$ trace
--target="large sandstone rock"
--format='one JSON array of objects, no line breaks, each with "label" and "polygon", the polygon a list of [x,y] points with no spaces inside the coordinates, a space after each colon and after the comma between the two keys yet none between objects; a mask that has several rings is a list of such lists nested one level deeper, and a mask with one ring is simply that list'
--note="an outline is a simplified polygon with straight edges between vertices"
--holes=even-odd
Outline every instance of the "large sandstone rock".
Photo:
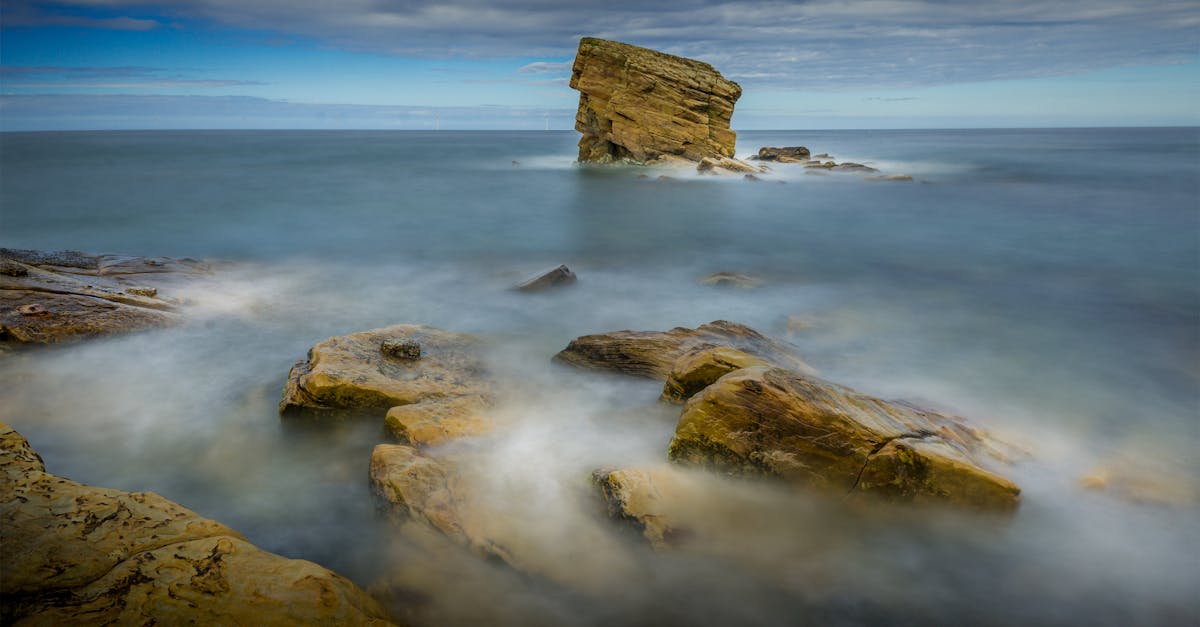
[{"label": "large sandstone rock", "polygon": [[732,475],[753,475],[777,477],[791,483],[840,493],[871,494],[890,500],[908,502],[935,502],[1006,511],[1017,508],[1020,490],[1015,484],[979,465],[989,446],[984,437],[959,419],[884,400],[793,371],[766,366],[752,366],[730,372],[696,394],[686,404],[669,448],[669,457],[675,462],[711,467]]},{"label": "large sandstone rock", "polygon": [[348,580],[311,562],[289,559],[258,549],[231,529],[152,493],[132,493],[83,485],[45,472],[42,460],[22,436],[0,422],[0,594],[3,598],[0,622],[19,625],[122,624],[387,625],[391,624],[378,604]]},{"label": "large sandstone rock", "polygon": [[761,359],[739,350],[723,346],[694,350],[679,357],[673,365],[667,377],[661,400],[672,403],[682,403],[730,372],[753,366],[764,366],[770,364]]},{"label": "large sandstone rock", "polygon": [[582,38],[574,64],[569,86],[581,92],[575,128],[583,134],[579,144],[579,162],[629,161],[643,163],[665,156],[679,156],[695,163],[706,157],[733,157],[736,135],[729,127],[735,103],[741,94],[740,85],[725,79],[708,64],[627,44],[593,38]]},{"label": "large sandstone rock", "polygon": [[640,533],[656,549],[670,548],[683,544],[692,537],[693,531],[679,520],[687,517],[679,515],[677,500],[694,496],[695,488],[680,471],[667,465],[647,468],[613,469],[599,469],[592,474],[593,484],[598,488],[607,517],[627,524]]},{"label": "large sandstone rock", "polygon": [[[326,415],[353,410],[385,410],[398,406],[444,403],[450,399],[473,398],[477,400],[489,397],[490,390],[481,353],[482,343],[471,336],[449,332],[427,326],[402,324],[328,339],[313,346],[306,360],[297,362],[290,371],[279,409],[284,416]],[[420,357],[414,359],[399,356],[383,348],[385,341],[414,341],[419,345]],[[408,424],[398,418],[395,428]]]},{"label": "large sandstone rock", "polygon": [[771,364],[804,372],[813,372],[790,346],[773,340],[746,326],[728,321],[719,320],[691,329],[680,327],[663,332],[627,330],[584,336],[575,339],[553,358],[557,362],[587,369],[606,370],[663,380],[667,378],[679,358],[692,351],[723,346],[737,349]]},{"label": "large sandstone rock", "polygon": [[148,258],[114,255],[94,255],[73,251],[46,251],[0,248],[0,344],[47,344],[170,325],[180,321],[178,301],[160,294],[209,271],[205,264],[191,259]]}]

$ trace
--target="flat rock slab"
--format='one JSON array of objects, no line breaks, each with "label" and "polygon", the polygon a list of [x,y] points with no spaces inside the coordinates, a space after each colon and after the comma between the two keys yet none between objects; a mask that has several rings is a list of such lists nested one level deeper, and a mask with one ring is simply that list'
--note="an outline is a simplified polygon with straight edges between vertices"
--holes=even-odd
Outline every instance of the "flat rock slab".
[{"label": "flat rock slab", "polygon": [[730,372],[690,398],[684,408],[667,454],[677,463],[705,466],[727,474],[777,477],[789,483],[846,494],[869,494],[893,501],[961,505],[982,509],[1010,511],[1018,507],[1020,490],[1014,483],[980,465],[990,449],[986,436],[958,419],[901,403],[886,401],[805,374],[769,366],[752,366]]},{"label": "flat rock slab", "polygon": [[[291,369],[280,405],[280,411],[284,416],[329,415],[357,410],[387,410],[393,407],[429,403],[434,404],[457,398],[471,397],[482,400],[491,396],[491,390],[481,353],[482,343],[471,336],[420,325],[401,324],[327,339],[312,347],[306,360],[297,362]],[[381,347],[386,340],[411,340],[419,344],[421,356],[417,359],[403,358],[384,353]]]},{"label": "flat rock slab", "polygon": [[577,276],[565,265],[560,265],[556,267],[541,271],[514,286],[515,290],[523,292],[538,292],[553,288],[571,285],[577,282]]},{"label": "flat rock slab", "polygon": [[582,135],[579,144],[579,162],[633,161],[642,164],[664,155],[674,155],[696,163],[706,157],[733,157],[736,135],[729,127],[735,104],[741,93],[740,85],[726,79],[709,64],[623,43],[588,37],[581,40],[573,66],[570,87],[581,92],[575,127]]},{"label": "flat rock slab", "polygon": [[46,251],[0,248],[0,343],[19,344],[48,344],[171,325],[180,322],[180,302],[168,296],[172,288],[209,273],[208,266],[198,261],[109,255],[95,255],[74,251]]},{"label": "flat rock slab", "polygon": [[347,579],[310,562],[285,558],[256,548],[235,531],[152,493],[132,493],[83,485],[45,472],[44,463],[24,438],[7,425],[0,423],[0,593],[3,597],[0,623],[21,625],[112,624],[218,624],[273,625],[310,624],[392,625],[379,605]]},{"label": "flat rock slab", "polygon": [[604,370],[662,380],[667,379],[678,359],[689,352],[706,348],[725,347],[734,348],[771,364],[804,372],[813,372],[791,346],[771,339],[746,326],[728,321],[719,320],[691,329],[680,327],[666,331],[621,331],[583,336],[571,341],[568,346],[553,358],[557,362],[587,369]]}]

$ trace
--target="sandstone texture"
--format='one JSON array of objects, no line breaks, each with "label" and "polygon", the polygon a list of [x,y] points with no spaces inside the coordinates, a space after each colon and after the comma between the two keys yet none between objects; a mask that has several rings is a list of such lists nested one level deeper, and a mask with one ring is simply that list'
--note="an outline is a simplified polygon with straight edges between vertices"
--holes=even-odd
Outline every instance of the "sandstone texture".
[{"label": "sandstone texture", "polygon": [[[311,348],[307,359],[296,363],[291,369],[280,405],[280,412],[285,416],[326,416],[358,410],[377,410],[383,412],[397,406],[413,406],[394,419],[393,430],[409,429],[419,411],[418,404],[444,412],[453,399],[462,399],[458,411],[474,403],[481,407],[492,394],[481,354],[482,344],[475,338],[426,326],[403,324],[326,339]],[[385,344],[409,346],[413,342],[420,347],[420,357],[401,356],[382,350]]]},{"label": "sandstone texture", "polygon": [[797,372],[770,366],[753,366],[729,372],[687,401],[667,453],[674,462],[711,467],[727,474],[777,477],[789,483],[845,494],[870,494],[890,501],[960,505],[989,510],[1010,511],[1018,506],[1020,489],[1012,482],[984,468],[980,463],[989,451],[985,437],[958,419],[901,403],[882,400]]},{"label": "sandstone texture", "polygon": [[728,373],[748,367],[769,365],[766,361],[742,351],[729,347],[719,346],[694,350],[679,357],[673,365],[667,377],[661,399],[668,402],[681,404]]},{"label": "sandstone texture", "polygon": [[47,473],[41,459],[25,439],[7,425],[0,424],[0,596],[0,623],[20,625],[113,624],[330,625],[392,625],[378,604],[350,581],[311,562],[289,559],[260,550],[231,529],[152,493],[132,493],[84,485]]},{"label": "sandstone texture", "polygon": [[755,158],[762,161],[776,161],[786,163],[805,163],[809,160],[810,152],[808,148],[800,146],[793,147],[764,147],[760,148]]},{"label": "sandstone texture", "polygon": [[746,326],[728,321],[719,320],[691,329],[680,327],[664,332],[628,330],[578,337],[553,358],[557,362],[587,369],[604,370],[662,380],[670,375],[677,360],[686,354],[696,350],[723,346],[736,349],[775,365],[803,372],[812,372],[791,346],[771,339]]},{"label": "sandstone texture", "polygon": [[625,469],[599,469],[592,474],[593,483],[599,491],[606,514],[611,519],[628,524],[642,535],[656,549],[665,549],[679,546],[691,538],[692,532],[675,519],[680,518],[672,508],[672,501],[678,499],[684,479],[679,472],[669,467]]},{"label": "sandstone texture", "polygon": [[75,251],[46,251],[0,248],[0,344],[25,345],[49,344],[170,325],[180,321],[179,301],[165,296],[173,287],[209,272],[208,266],[196,260],[87,254]]},{"label": "sandstone texture", "polygon": [[679,157],[695,163],[705,158],[733,157],[736,135],[729,127],[735,104],[741,93],[740,85],[724,78],[709,64],[627,44],[588,37],[581,39],[569,85],[581,93],[575,128],[583,134],[579,144],[579,161],[601,163],[619,161],[646,163],[662,157]]}]

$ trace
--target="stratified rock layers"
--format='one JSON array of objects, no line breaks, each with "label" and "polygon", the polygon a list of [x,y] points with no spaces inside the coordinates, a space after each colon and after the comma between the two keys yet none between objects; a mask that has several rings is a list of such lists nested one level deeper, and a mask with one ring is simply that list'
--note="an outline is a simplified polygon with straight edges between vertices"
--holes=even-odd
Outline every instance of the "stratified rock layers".
[{"label": "stratified rock layers", "polygon": [[582,38],[574,64],[570,86],[581,93],[575,128],[583,134],[579,144],[579,162],[600,162],[625,161],[643,163],[668,155],[698,161],[707,157],[733,157],[736,135],[729,127],[735,104],[741,93],[740,85],[726,79],[709,64],[623,43],[593,38]]}]

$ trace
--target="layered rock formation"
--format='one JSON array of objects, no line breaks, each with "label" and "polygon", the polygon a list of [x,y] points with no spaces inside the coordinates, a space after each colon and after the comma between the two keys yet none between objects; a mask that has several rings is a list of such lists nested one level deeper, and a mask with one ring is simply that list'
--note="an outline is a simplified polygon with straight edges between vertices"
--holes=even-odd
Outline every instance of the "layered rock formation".
[{"label": "layered rock formation", "polygon": [[[667,380],[661,397],[668,402],[686,402],[667,455],[673,462],[715,469],[725,474],[775,477],[794,484],[840,494],[865,494],[893,501],[958,505],[987,510],[1010,511],[1019,505],[1019,487],[985,468],[984,461],[994,450],[986,435],[957,418],[899,403],[886,401],[819,379],[785,346],[741,325],[720,321],[691,330],[679,328],[666,332],[618,332],[578,338],[556,357],[561,363]],[[611,492],[615,484],[610,481],[600,485]]]},{"label": "layered rock formation", "polygon": [[582,38],[574,64],[569,86],[581,92],[575,128],[583,134],[579,144],[579,161],[600,163],[618,161],[645,163],[664,157],[676,157],[696,162],[707,158],[733,157],[736,135],[729,127],[735,103],[742,93],[739,85],[724,78],[709,64],[623,43],[593,38]]},{"label": "layered rock formation", "polygon": [[318,624],[391,625],[378,604],[348,580],[311,562],[289,559],[259,549],[231,529],[152,493],[132,493],[89,486],[47,473],[42,460],[23,437],[0,422],[0,611],[0,623],[20,625],[108,624],[224,624],[267,625]]},{"label": "layered rock formation", "polygon": [[149,258],[115,255],[95,255],[73,251],[53,252],[0,248],[0,344],[47,344],[170,325],[180,321],[179,301],[167,296],[173,287],[210,271],[207,265],[192,259]]},{"label": "layered rock formation", "polygon": [[663,332],[626,330],[578,337],[553,358],[556,362],[587,369],[605,370],[663,380],[669,376],[677,360],[692,351],[724,346],[740,350],[776,365],[805,372],[813,372],[790,346],[771,339],[744,325],[722,320],[718,320],[692,329],[679,327]]}]

